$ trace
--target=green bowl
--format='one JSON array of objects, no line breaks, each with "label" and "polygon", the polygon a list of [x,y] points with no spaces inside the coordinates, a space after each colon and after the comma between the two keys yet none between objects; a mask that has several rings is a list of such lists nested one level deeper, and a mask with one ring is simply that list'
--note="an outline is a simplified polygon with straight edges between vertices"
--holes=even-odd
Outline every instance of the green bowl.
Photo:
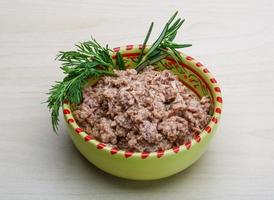
[{"label": "green bowl", "polygon": [[[211,98],[212,108],[210,112],[212,119],[210,122],[200,134],[189,142],[169,150],[147,153],[149,152],[135,152],[125,151],[110,147],[105,144],[98,141],[83,131],[77,124],[72,114],[70,102],[65,101],[63,104],[63,111],[65,119],[67,123],[70,136],[78,150],[93,164],[104,171],[116,176],[129,179],[138,180],[150,180],[163,178],[177,173],[188,167],[198,159],[203,154],[216,131],[219,121],[222,109],[222,101],[221,92],[216,80],[208,70],[202,64],[191,57],[182,53],[183,62],[178,62],[182,67],[178,67],[177,63],[174,59],[167,57],[157,64],[160,70],[165,69],[170,69],[173,73],[178,75],[179,79],[191,90],[196,93],[199,97],[207,95]],[[116,52],[120,51],[126,62],[126,67],[130,67],[134,66],[133,60],[137,58],[143,45],[128,45],[124,47],[113,48],[113,60],[116,61]]]}]

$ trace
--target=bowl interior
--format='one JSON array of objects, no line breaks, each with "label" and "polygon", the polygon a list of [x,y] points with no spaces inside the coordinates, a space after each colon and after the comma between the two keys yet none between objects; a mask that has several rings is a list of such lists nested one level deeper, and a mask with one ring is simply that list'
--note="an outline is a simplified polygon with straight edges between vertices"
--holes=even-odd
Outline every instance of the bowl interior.
[{"label": "bowl interior", "polygon": [[[175,74],[176,74],[181,82],[192,91],[200,98],[203,96],[209,96],[212,106],[211,105],[210,115],[212,115],[212,121],[206,126],[205,130],[200,133],[199,137],[199,141],[195,138],[190,141],[190,147],[197,143],[202,139],[208,135],[217,123],[219,119],[221,114],[222,102],[221,92],[216,80],[212,75],[207,68],[202,65],[202,64],[191,57],[181,53],[182,59],[181,61],[177,61],[170,57],[163,59],[155,65],[159,70],[169,69]],[[140,53],[141,49],[141,45],[128,45],[125,47],[121,47],[115,48],[112,57],[114,62],[116,62],[116,52],[120,52],[125,62],[125,66],[128,68],[135,68],[135,61],[138,57]],[[89,136],[76,124],[74,119],[70,112],[66,114],[65,110],[73,110],[75,106],[68,103],[65,103],[63,107],[66,120],[70,127],[74,129],[76,133],[82,136],[84,140],[90,140]],[[94,139],[89,143],[96,145],[101,145],[104,147],[103,150],[108,151],[112,151],[108,146]],[[99,79],[90,79],[86,85],[92,85],[96,83]],[[146,53],[149,48],[148,46],[143,53]],[[121,149],[118,154],[124,154]],[[172,153],[172,150],[166,150],[167,152]],[[187,146],[188,148],[189,144],[181,144]],[[134,155],[138,156],[138,152]]]},{"label": "bowl interior", "polygon": [[[210,79],[211,77],[208,69],[204,67],[201,63],[196,61],[191,57],[181,53],[183,60],[181,61],[176,60],[171,57],[167,57],[156,64],[153,65],[157,67],[157,70],[162,70],[166,69],[170,70],[177,75],[179,79],[185,86],[196,94],[199,99],[204,96],[208,96],[210,98],[212,106],[211,107],[210,114],[213,115],[214,105],[214,95],[212,91]],[[122,55],[125,62],[125,66],[128,68],[134,68],[136,64],[134,61],[137,60],[140,53],[140,48],[134,48],[130,50],[121,48],[123,49],[119,49]],[[116,63],[116,57],[114,54],[113,58]],[[144,52],[148,51],[148,47]]]}]

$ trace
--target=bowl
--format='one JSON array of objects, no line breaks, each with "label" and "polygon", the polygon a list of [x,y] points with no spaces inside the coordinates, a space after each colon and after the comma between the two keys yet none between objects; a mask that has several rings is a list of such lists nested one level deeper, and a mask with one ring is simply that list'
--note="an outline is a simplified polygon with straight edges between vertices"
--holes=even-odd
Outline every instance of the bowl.
[{"label": "bowl", "polygon": [[[216,80],[206,67],[193,58],[181,53],[183,59],[179,62],[168,56],[156,65],[161,70],[167,68],[177,75],[182,82],[199,97],[206,95],[210,97],[212,105],[210,112],[213,118],[200,134],[189,142],[174,148],[168,150],[148,153],[149,152],[135,152],[120,150],[116,148],[112,148],[105,144],[95,139],[83,131],[76,122],[72,114],[72,106],[69,101],[64,101],[63,106],[64,117],[67,124],[70,137],[77,148],[86,159],[102,170],[113,175],[127,179],[140,180],[149,180],[158,179],[170,176],[179,172],[185,169],[198,160],[200,156],[204,153],[216,131],[220,119],[222,108],[222,102],[221,91]],[[132,67],[134,64],[133,60],[137,58],[142,48],[142,45],[126,45],[128,46],[113,48],[112,60],[116,61],[116,54],[119,50],[125,61],[127,67]],[[90,85],[96,82],[91,80]],[[149,47],[143,52],[146,53]],[[178,67],[179,63],[182,67]]]}]

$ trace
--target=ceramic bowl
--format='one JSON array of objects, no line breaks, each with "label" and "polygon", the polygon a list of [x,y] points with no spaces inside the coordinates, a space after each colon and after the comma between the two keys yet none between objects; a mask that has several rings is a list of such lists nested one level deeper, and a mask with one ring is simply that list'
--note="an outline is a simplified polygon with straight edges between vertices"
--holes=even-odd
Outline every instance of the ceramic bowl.
[{"label": "ceramic bowl", "polygon": [[[219,121],[222,109],[222,102],[221,91],[216,80],[206,67],[193,58],[182,53],[183,61],[178,63],[184,68],[177,67],[177,62],[173,59],[168,57],[157,64],[160,69],[170,69],[173,73],[177,74],[179,78],[186,86],[200,97],[206,95],[210,97],[212,105],[211,111],[212,119],[210,122],[200,134],[189,142],[177,147],[168,150],[148,153],[149,152],[131,152],[112,148],[88,135],[77,124],[72,114],[70,102],[65,101],[63,105],[63,113],[68,126],[69,134],[73,142],[77,148],[83,155],[89,161],[102,170],[113,175],[124,178],[136,180],[150,180],[163,178],[178,173],[191,165],[203,154],[216,131]],[[134,64],[131,59],[136,59],[139,54],[142,47],[141,45],[128,45],[124,47],[114,48],[112,57],[115,62],[116,55],[119,50],[126,62],[126,67],[132,67]]]}]

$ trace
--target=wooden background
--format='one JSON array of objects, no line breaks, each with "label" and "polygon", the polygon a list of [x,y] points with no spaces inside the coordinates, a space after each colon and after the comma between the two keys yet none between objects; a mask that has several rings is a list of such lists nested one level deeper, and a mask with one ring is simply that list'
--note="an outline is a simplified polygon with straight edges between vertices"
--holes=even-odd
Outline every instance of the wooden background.
[{"label": "wooden background", "polygon": [[[274,0],[201,0],[191,1],[175,0],[171,1],[147,0],[130,1],[74,0],[0,0],[0,7],[0,170],[0,196],[1,200],[77,199],[151,199],[274,199],[274,68],[273,64],[274,44]],[[158,181],[138,182],[120,179],[102,172],[86,161],[77,151],[66,133],[62,120],[58,137],[52,132],[49,114],[45,104],[40,103],[46,99],[45,94],[53,82],[63,77],[58,64],[54,59],[58,51],[71,49],[75,42],[88,40],[91,34],[103,44],[109,43],[111,47],[128,44],[141,43],[151,21],[156,23],[152,37],[155,39],[166,20],[172,15],[175,10],[179,10],[181,15],[187,19],[182,32],[178,36],[176,41],[193,43],[193,47],[185,50],[185,52],[202,62],[215,75],[223,90],[224,104],[224,112],[218,132],[205,155],[190,168],[175,176]]]}]

